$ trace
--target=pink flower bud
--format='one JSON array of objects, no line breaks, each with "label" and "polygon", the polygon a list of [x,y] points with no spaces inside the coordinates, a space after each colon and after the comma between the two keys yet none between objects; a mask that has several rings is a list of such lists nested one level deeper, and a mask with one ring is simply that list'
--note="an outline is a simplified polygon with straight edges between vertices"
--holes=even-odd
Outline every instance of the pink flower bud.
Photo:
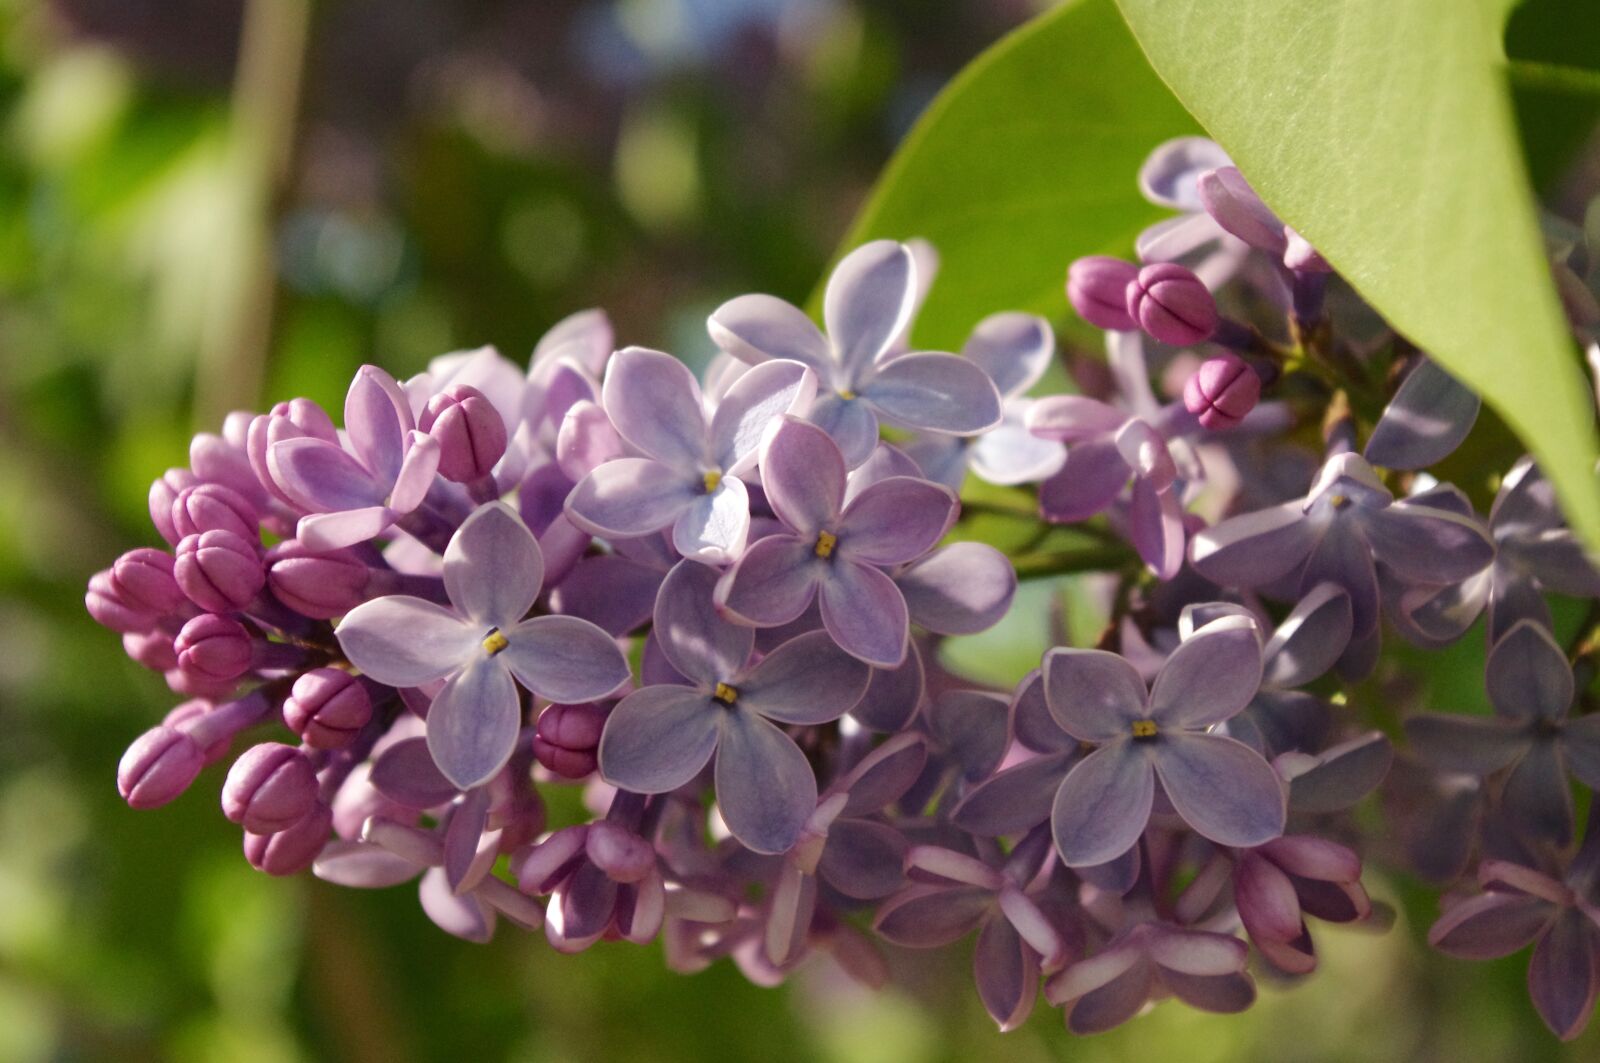
[{"label": "pink flower bud", "polygon": [[175,571],[177,582],[189,599],[202,608],[217,613],[239,610],[249,605],[264,586],[266,577],[259,555],[251,543],[232,532],[218,529],[189,535],[179,543]]},{"label": "pink flower bud", "polygon": [[324,667],[305,673],[296,680],[283,708],[285,723],[309,745],[324,749],[338,749],[348,744],[372,717],[372,705],[365,686],[349,673],[339,669]]},{"label": "pink flower bud", "polygon": [[368,599],[365,590],[372,571],[348,549],[315,553],[294,539],[272,548],[267,557],[267,580],[275,597],[295,611],[313,619],[332,619],[342,615]]},{"label": "pink flower bud", "polygon": [[149,511],[153,522],[159,533],[169,543],[175,545],[183,537],[176,530],[172,518],[172,509],[178,495],[183,489],[201,483],[200,478],[186,468],[171,468],[151,485],[148,498]]},{"label": "pink flower bud", "polygon": [[1135,264],[1107,256],[1089,256],[1075,260],[1069,268],[1066,292],[1069,300],[1080,317],[1099,328],[1121,331],[1136,330],[1139,326],[1127,309],[1125,292],[1139,272]]},{"label": "pink flower bud", "polygon": [[277,485],[271,473],[267,457],[271,444],[287,439],[309,437],[337,444],[338,436],[332,421],[319,405],[309,399],[299,398],[286,402],[279,402],[267,413],[254,417],[247,428],[245,446],[248,461],[257,480],[278,500],[298,511],[299,507]]},{"label": "pink flower bud", "polygon": [[123,634],[123,645],[128,656],[142,666],[153,671],[164,672],[177,667],[177,658],[172,636],[157,629],[147,632],[131,632]]},{"label": "pink flower bud", "polygon": [[[192,698],[170,709],[163,721],[164,725],[179,730],[198,742],[202,740],[195,730],[195,726],[200,720],[216,711],[212,701],[204,698]],[[202,748],[205,765],[209,765],[216,762],[226,755],[232,742],[234,732],[224,728],[211,744]]]},{"label": "pink flower bud", "polygon": [[590,824],[585,846],[589,859],[612,879],[619,882],[635,882],[644,877],[655,865],[655,851],[647,841],[632,831],[604,819]]},{"label": "pink flower bud", "polygon": [[1176,263],[1164,262],[1143,267],[1126,289],[1126,306],[1128,314],[1150,335],[1160,341],[1177,346],[1186,346],[1208,339],[1217,328],[1219,317],[1214,299],[1204,284],[1192,271]]},{"label": "pink flower bud", "polygon": [[302,817],[284,829],[269,833],[249,832],[245,834],[243,846],[246,858],[252,867],[269,875],[283,876],[296,874],[310,867],[329,840],[332,814],[327,804],[318,802]]},{"label": "pink flower bud", "polygon": [[202,752],[192,738],[163,723],[144,733],[125,752],[118,766],[117,783],[119,792],[132,808],[142,810],[164,805],[183,793],[198,775],[205,763]]},{"label": "pink flower bud", "polygon": [[230,617],[207,612],[192,618],[181,629],[174,643],[178,656],[179,668],[204,683],[227,683],[235,680],[249,670],[253,654],[250,634],[242,624]]},{"label": "pink flower bud", "polygon": [[455,385],[429,398],[419,420],[419,428],[439,441],[441,449],[438,473],[453,482],[470,483],[488,475],[504,453],[507,445],[507,426],[491,402],[477,389],[467,385]]},{"label": "pink flower bud", "polygon": [[172,525],[179,535],[187,536],[213,530],[226,530],[253,544],[259,541],[260,516],[253,504],[233,489],[220,484],[202,484],[181,490],[172,506]]},{"label": "pink flower bud", "polygon": [[1332,273],[1332,267],[1308,241],[1292,228],[1286,227],[1287,245],[1283,255],[1283,262],[1288,269],[1303,273]]},{"label": "pink flower bud", "polygon": [[293,825],[311,810],[317,799],[317,780],[310,762],[298,749],[279,743],[261,743],[247,750],[230,768],[221,795],[222,808],[227,818],[255,834],[271,834]]},{"label": "pink flower bud", "polygon": [[159,618],[155,613],[136,607],[125,600],[119,592],[114,581],[112,571],[108,569],[97,573],[89,579],[85,599],[85,607],[95,621],[112,630],[122,633],[135,633],[147,631],[155,627]]},{"label": "pink flower bud", "polygon": [[534,742],[534,752],[538,761],[556,775],[573,779],[586,777],[597,768],[597,748],[606,717],[605,711],[598,705],[587,703],[572,705],[551,704],[539,716]]},{"label": "pink flower bud", "polygon": [[1202,426],[1213,430],[1229,428],[1239,424],[1258,402],[1261,390],[1260,378],[1242,359],[1232,354],[1224,354],[1204,362],[1184,385],[1184,401],[1186,409],[1197,417]]},{"label": "pink flower bud", "polygon": [[171,613],[187,603],[187,599],[174,578],[174,557],[165,551],[149,548],[137,548],[122,555],[112,566],[112,583],[120,599],[136,609],[160,615]]}]

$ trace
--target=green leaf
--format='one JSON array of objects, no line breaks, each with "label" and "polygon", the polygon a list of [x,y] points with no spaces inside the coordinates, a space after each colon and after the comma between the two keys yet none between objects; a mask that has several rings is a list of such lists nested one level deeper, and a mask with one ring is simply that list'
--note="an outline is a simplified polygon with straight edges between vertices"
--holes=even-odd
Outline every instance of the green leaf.
[{"label": "green leaf", "polygon": [[1230,0],[1118,0],[1124,15],[1155,69],[1233,158],[1268,204],[1311,241],[1394,326],[1481,392],[1527,444],[1558,488],[1569,519],[1592,543],[1600,543],[1600,492],[1596,491],[1594,406],[1550,281],[1515,129],[1500,44],[1508,0]]},{"label": "green leaf", "polygon": [[1138,231],[1167,215],[1138,196],[1136,171],[1151,149],[1166,138],[1197,132],[1197,126],[1150,69],[1110,0],[1072,0],[1003,39],[966,68],[934,101],[896,154],[843,245],[846,250],[870,239],[924,237],[936,246],[942,261],[934,291],[917,323],[917,344],[940,349],[957,349],[979,318],[998,310],[1021,309],[1060,319],[1068,313],[1063,288],[1067,265],[1082,254],[1127,254]]}]

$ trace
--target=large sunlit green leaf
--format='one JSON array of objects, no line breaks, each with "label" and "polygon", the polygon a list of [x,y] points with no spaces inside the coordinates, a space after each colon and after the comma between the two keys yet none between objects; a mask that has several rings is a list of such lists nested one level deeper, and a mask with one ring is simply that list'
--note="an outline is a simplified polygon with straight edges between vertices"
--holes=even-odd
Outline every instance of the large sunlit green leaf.
[{"label": "large sunlit green leaf", "polygon": [[1198,131],[1193,121],[1150,69],[1110,0],[1073,0],[1007,37],[973,62],[930,106],[891,163],[843,246],[878,237],[927,237],[939,251],[942,263],[934,293],[918,320],[917,343],[944,349],[956,348],[981,316],[1002,309],[1024,309],[1059,317],[1067,313],[1063,287],[1067,264],[1082,254],[1129,252],[1136,232],[1167,214],[1139,198],[1135,182],[1138,167],[1153,146],[1166,138]]},{"label": "large sunlit green leaf", "polygon": [[1600,543],[1600,496],[1593,475],[1596,447],[1593,406],[1549,279],[1509,101],[1501,42],[1508,0],[1117,0],[1152,64],[1208,131],[1223,144],[1266,201],[1315,245],[1402,332],[1479,390],[1526,442],[1559,488],[1569,518],[1593,542]]}]

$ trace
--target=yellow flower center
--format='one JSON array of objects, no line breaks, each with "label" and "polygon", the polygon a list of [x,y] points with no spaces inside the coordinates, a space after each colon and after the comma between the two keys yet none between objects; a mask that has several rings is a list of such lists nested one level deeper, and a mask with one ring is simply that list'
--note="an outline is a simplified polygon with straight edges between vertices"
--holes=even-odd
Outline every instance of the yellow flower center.
[{"label": "yellow flower center", "polygon": [[735,703],[738,697],[738,690],[726,683],[718,682],[714,689],[713,698],[717,701],[730,706]]},{"label": "yellow flower center", "polygon": [[1155,721],[1151,719],[1134,720],[1131,725],[1131,733],[1136,738],[1148,738],[1157,735],[1157,726]]},{"label": "yellow flower center", "polygon": [[815,555],[822,558],[830,558],[837,544],[837,535],[827,531],[820,531],[815,546]]},{"label": "yellow flower center", "polygon": [[839,398],[846,401],[854,400],[857,397],[856,393],[848,389],[842,389],[837,392]]},{"label": "yellow flower center", "polygon": [[1329,500],[1332,507],[1336,509],[1341,509],[1348,505],[1350,501],[1348,497],[1342,494],[1332,494]]},{"label": "yellow flower center", "polygon": [[707,494],[714,492],[720,484],[723,474],[718,470],[712,470],[705,472],[703,478],[704,489]]},{"label": "yellow flower center", "polygon": [[497,628],[491,630],[489,634],[483,639],[481,644],[487,655],[491,657],[496,655],[509,647],[509,640]]}]

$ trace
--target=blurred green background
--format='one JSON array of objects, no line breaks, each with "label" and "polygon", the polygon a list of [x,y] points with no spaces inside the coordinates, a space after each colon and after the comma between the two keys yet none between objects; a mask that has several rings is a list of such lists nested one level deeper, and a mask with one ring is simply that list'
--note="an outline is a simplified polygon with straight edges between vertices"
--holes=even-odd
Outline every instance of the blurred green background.
[{"label": "blurred green background", "polygon": [[1373,884],[1402,907],[1401,924],[1386,937],[1324,931],[1325,970],[1306,988],[1267,987],[1249,1015],[1221,1019],[1167,1004],[1110,1036],[1071,1040],[1048,1008],[1005,1038],[994,1033],[969,983],[966,951],[895,957],[899,987],[869,995],[822,961],[778,991],[750,987],[728,963],[688,978],[665,973],[658,950],[606,944],[572,958],[506,926],[487,948],[443,936],[418,911],[413,887],[366,894],[251,872],[216,804],[219,770],[161,812],[134,814],[117,799],[113,771],[123,748],[177,700],[82,612],[85,579],[127,547],[152,543],[146,487],[227,410],[305,394],[337,410],[352,369],[369,359],[405,376],[438,352],[489,342],[522,360],[544,328],[575,308],[605,305],[625,341],[662,346],[695,361],[708,353],[703,316],[727,295],[759,289],[802,300],[895,143],[939,86],[981,49],[1042,6],[1034,0],[376,0],[0,0],[0,1060],[766,1060],[1319,1060],[1596,1059],[1600,1033],[1561,1048],[1541,1029],[1521,988],[1525,958],[1474,967],[1435,957],[1418,942],[1434,904],[1399,881]]}]

